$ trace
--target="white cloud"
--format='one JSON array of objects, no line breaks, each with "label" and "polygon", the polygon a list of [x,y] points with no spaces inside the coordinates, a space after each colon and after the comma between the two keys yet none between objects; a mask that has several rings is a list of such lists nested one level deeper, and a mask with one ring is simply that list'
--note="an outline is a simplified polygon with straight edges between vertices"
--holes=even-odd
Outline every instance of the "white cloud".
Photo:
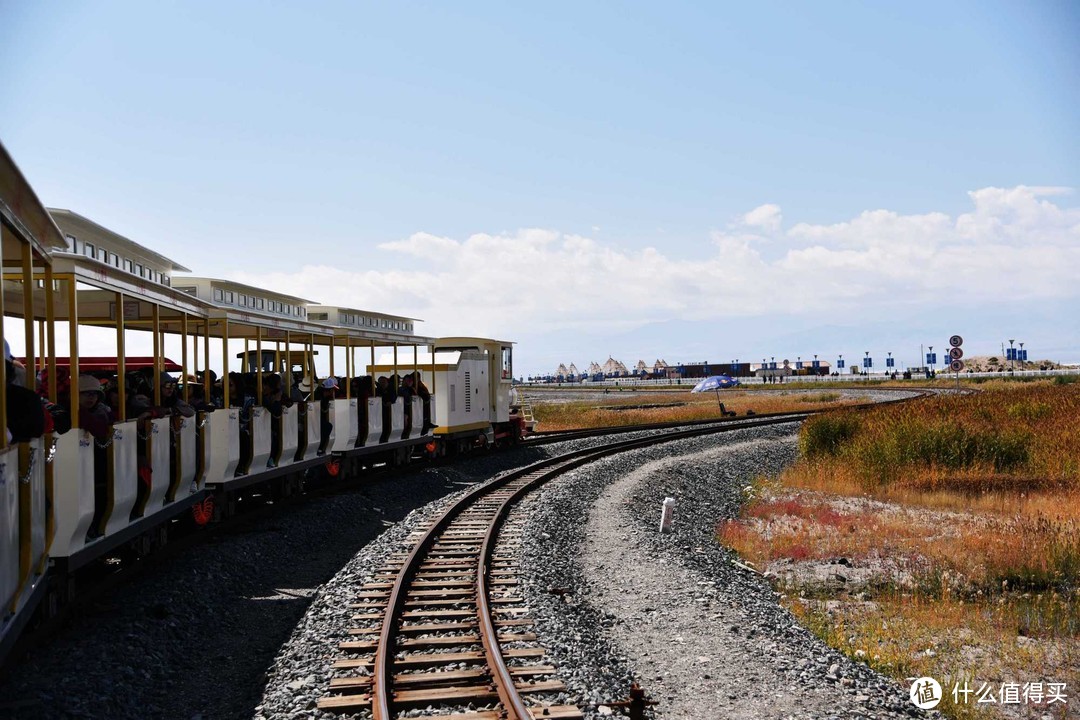
[{"label": "white cloud", "polygon": [[782,222],[782,215],[780,207],[774,204],[764,204],[752,210],[744,215],[742,219],[742,224],[754,228],[761,228],[769,232],[775,232],[780,229]]},{"label": "white cloud", "polygon": [[[760,205],[727,231],[715,232],[696,259],[680,259],[666,255],[662,247],[634,250],[548,229],[527,229],[505,234],[475,234],[460,240],[419,232],[403,240],[381,244],[386,259],[374,258],[373,266],[395,269],[354,271],[324,266],[306,266],[271,276],[236,273],[232,278],[323,302],[404,314],[428,321],[419,330],[434,335],[471,334],[513,338],[553,331],[606,332],[673,320],[709,321],[741,316],[794,315],[805,313],[884,312],[899,302],[936,312],[945,296],[971,305],[1000,302],[1004,296],[1018,300],[1078,298],[1076,278],[1080,276],[1080,209],[1062,207],[1047,198],[1064,194],[1061,188],[1016,187],[1009,189],[987,188],[971,192],[972,211],[954,217],[941,213],[904,215],[886,210],[869,210],[845,221],[824,225],[797,223],[782,233],[782,213],[777,205]],[[775,252],[768,259],[754,249],[767,240]]]}]

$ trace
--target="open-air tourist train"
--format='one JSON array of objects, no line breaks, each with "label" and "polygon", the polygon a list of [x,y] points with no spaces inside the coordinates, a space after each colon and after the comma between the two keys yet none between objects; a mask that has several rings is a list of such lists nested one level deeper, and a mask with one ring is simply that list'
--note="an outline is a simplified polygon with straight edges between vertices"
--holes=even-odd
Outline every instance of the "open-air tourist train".
[{"label": "open-air tourist train", "polygon": [[[46,209],[4,148],[0,145],[0,251],[3,263],[0,337],[6,350],[0,383],[0,412],[6,432],[0,436],[0,659],[35,612],[50,616],[76,591],[76,571],[109,556],[144,554],[165,543],[177,523],[204,523],[229,516],[244,499],[255,494],[280,498],[300,491],[306,478],[325,473],[349,477],[362,468],[516,442],[526,430],[522,417],[511,409],[512,342],[470,337],[429,338],[415,334],[415,319],[311,301],[226,280],[193,276],[172,260],[68,210]],[[94,356],[80,356],[80,344],[96,348]]]}]

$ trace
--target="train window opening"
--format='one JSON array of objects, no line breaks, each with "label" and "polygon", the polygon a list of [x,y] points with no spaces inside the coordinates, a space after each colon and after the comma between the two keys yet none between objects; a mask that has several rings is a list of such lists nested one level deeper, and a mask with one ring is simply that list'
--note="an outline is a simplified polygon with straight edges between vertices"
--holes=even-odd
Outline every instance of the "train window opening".
[{"label": "train window opening", "polygon": [[264,309],[264,299],[262,298],[258,298],[257,301],[257,307],[260,311]]},{"label": "train window opening", "polygon": [[214,289],[213,300],[219,302],[223,301],[224,295],[222,289]]},{"label": "train window opening", "polygon": [[143,266],[140,264],[135,264],[135,268],[134,272],[136,275],[141,277],[143,274]]},{"label": "train window opening", "polygon": [[90,243],[83,243],[83,254],[92,259],[95,255],[95,246]]},{"label": "train window opening", "polygon": [[133,272],[133,264],[132,260],[128,259],[124,259],[123,264],[123,269],[128,272]]},{"label": "train window opening", "polygon": [[67,250],[70,252],[75,252],[77,244],[76,237],[70,234],[65,236],[65,240],[67,245]]},{"label": "train window opening", "polygon": [[97,259],[104,263],[108,263],[108,253],[107,249],[103,248],[98,249]]},{"label": "train window opening", "polygon": [[225,293],[225,301],[230,304],[234,304],[235,302],[234,298],[234,294],[231,290]]}]

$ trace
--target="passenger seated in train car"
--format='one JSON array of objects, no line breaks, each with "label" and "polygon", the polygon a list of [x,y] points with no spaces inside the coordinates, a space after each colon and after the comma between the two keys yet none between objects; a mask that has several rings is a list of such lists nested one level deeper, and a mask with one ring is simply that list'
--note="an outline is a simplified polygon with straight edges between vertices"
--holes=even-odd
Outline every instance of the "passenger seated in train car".
[{"label": "passenger seated in train car", "polygon": [[392,406],[396,395],[390,379],[386,376],[380,376],[377,381],[376,388],[376,394],[382,399],[382,430],[379,441],[381,443],[386,443],[389,439],[392,428]]},{"label": "passenger seated in train car", "polygon": [[37,376],[37,391],[45,413],[45,433],[65,434],[71,427],[70,398],[70,390],[68,378],[68,371],[64,368],[57,368],[57,402],[53,403],[49,398],[49,377],[48,370],[41,370]]},{"label": "passenger seated in train car", "polygon": [[157,378],[160,394],[161,405],[154,406],[154,387],[150,380],[153,376],[152,367],[149,373],[144,369],[129,374],[129,386],[128,419],[135,419],[138,438],[136,443],[138,474],[140,482],[138,482],[136,503],[132,511],[132,519],[141,516],[145,498],[149,493],[152,483],[153,471],[148,452],[148,441],[151,436],[153,419],[172,418],[172,430],[177,430],[183,419],[193,417],[195,410],[178,396],[176,380],[167,373],[161,372]]},{"label": "passenger seated in train car", "polygon": [[415,394],[412,375],[408,374],[401,379],[397,395],[403,399],[404,417],[404,431],[406,435],[411,433],[412,425],[412,399]]},{"label": "passenger seated in train car", "polygon": [[159,376],[160,389],[161,395],[160,417],[189,418],[195,416],[195,409],[181,397],[176,379],[172,378],[168,373],[162,372]]},{"label": "passenger seated in train car", "polygon": [[426,434],[429,430],[439,426],[433,424],[431,420],[431,406],[430,402],[431,396],[429,390],[423,381],[419,371],[414,371],[412,375],[415,393],[422,400],[423,416],[423,424],[421,434]]},{"label": "passenger seated in train car", "polygon": [[284,407],[290,407],[293,403],[290,397],[284,395],[280,376],[274,373],[270,373],[263,376],[263,406],[270,412],[271,422],[271,447],[270,457],[267,462],[267,467],[275,467],[282,450],[282,429],[280,420]]},{"label": "passenger seated in train car", "polygon": [[306,376],[300,378],[294,373],[292,386],[290,392],[290,398],[295,402],[300,403],[304,403],[311,400],[312,386],[311,379]]},{"label": "passenger seated in train car", "polygon": [[86,536],[87,541],[100,536],[100,526],[107,502],[108,464],[108,448],[111,441],[114,418],[112,410],[105,400],[105,394],[101,382],[94,376],[83,374],[78,377],[79,405],[79,428],[86,431],[93,437],[94,469],[94,514]]},{"label": "passenger seated in train car", "polygon": [[43,436],[46,426],[45,412],[38,394],[26,387],[20,380],[20,376],[25,378],[25,368],[14,359],[6,339],[4,345],[7,385],[6,401],[7,419],[7,436],[9,442],[24,442]]},{"label": "passenger seated in train car", "polygon": [[[253,457],[254,446],[251,423],[252,417],[252,410],[255,404],[255,394],[246,374],[235,372],[230,372],[228,377],[229,387],[229,401],[230,407],[239,408],[239,438],[240,450],[238,468],[248,468]],[[238,469],[236,474],[245,474]]]},{"label": "passenger seated in train car", "polygon": [[375,395],[374,377],[368,375],[351,378],[351,395],[358,400],[358,411],[359,433],[358,445],[366,444],[369,425],[369,415],[368,400]]},{"label": "passenger seated in train car", "polygon": [[306,376],[298,380],[299,373],[293,373],[294,382],[290,394],[291,401],[297,405],[298,429],[298,448],[293,460],[301,461],[306,449],[308,436],[307,429],[307,415],[312,385],[310,378]]},{"label": "passenger seated in train car", "polygon": [[199,371],[195,373],[190,382],[186,383],[188,394],[188,403],[198,412],[211,412],[218,407],[213,400],[214,386],[217,380],[217,375],[212,371],[208,371],[210,375],[211,395],[208,399],[204,383],[207,371]]},{"label": "passenger seated in train car", "polygon": [[331,420],[332,414],[333,401],[336,397],[339,386],[337,379],[330,375],[322,383],[319,389],[318,398],[320,402],[320,423],[321,435],[320,446],[317,454],[321,455],[325,453],[333,427]]}]

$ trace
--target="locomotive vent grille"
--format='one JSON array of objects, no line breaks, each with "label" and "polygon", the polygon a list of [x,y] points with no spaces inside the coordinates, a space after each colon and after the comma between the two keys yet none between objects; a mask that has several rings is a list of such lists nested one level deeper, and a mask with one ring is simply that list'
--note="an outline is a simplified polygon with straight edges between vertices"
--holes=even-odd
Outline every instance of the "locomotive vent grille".
[{"label": "locomotive vent grille", "polygon": [[464,372],[464,411],[468,414],[471,410],[471,375],[469,371]]},{"label": "locomotive vent grille", "polygon": [[456,384],[450,384],[450,390],[449,394],[450,404],[450,412],[452,413],[456,411]]}]

